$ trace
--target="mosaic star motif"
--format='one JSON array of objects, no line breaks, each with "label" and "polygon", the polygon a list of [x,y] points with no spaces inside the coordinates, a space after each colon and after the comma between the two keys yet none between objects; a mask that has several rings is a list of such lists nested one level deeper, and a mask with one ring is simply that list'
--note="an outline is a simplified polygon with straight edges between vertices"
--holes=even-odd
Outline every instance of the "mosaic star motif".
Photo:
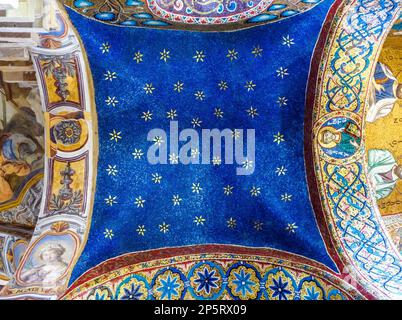
[{"label": "mosaic star motif", "polygon": [[288,69],[281,67],[280,68],[276,70],[277,74],[277,76],[283,79],[286,78],[284,77],[289,75],[288,70]]},{"label": "mosaic star motif", "polygon": [[253,91],[254,91],[254,90],[256,86],[256,85],[252,80],[250,81],[246,81],[246,83],[244,87],[246,88],[248,92]]},{"label": "mosaic star motif", "polygon": [[114,234],[112,229],[108,229],[106,228],[104,232],[104,237],[110,240],[114,237]]},{"label": "mosaic star motif", "polygon": [[202,217],[204,216],[196,216],[193,221],[195,224],[196,222],[197,227],[199,225],[204,225],[204,223],[206,220],[206,219]]},{"label": "mosaic star motif", "polygon": [[195,193],[199,194],[200,192],[201,190],[202,192],[202,186],[201,188],[200,183],[192,183],[192,187],[191,188],[193,193]]},{"label": "mosaic star motif", "polygon": [[118,172],[117,168],[116,170],[116,165],[108,165],[108,168],[106,170],[108,174],[109,175],[116,176]]},{"label": "mosaic star motif", "polygon": [[171,57],[170,56],[170,51],[169,51],[165,49],[162,49],[164,50],[160,52],[160,60],[162,60],[166,63]]},{"label": "mosaic star motif", "polygon": [[204,62],[204,60],[206,56],[203,51],[196,51],[196,54],[192,57],[196,60],[197,64],[199,62]]},{"label": "mosaic star motif", "polygon": [[100,49],[102,53],[102,54],[109,53],[109,51],[111,47],[108,42],[104,42],[106,43],[102,43],[101,47],[100,45]]},{"label": "mosaic star motif", "polygon": [[105,98],[105,101],[108,106],[110,105],[114,107],[118,104],[119,101],[115,98],[117,97],[112,97],[108,96],[106,100]]},{"label": "mosaic star motif", "polygon": [[233,189],[234,187],[230,185],[226,185],[228,186],[223,187],[224,193],[226,196],[231,195],[233,193]]},{"label": "mosaic star motif", "polygon": [[219,119],[219,118],[223,118],[224,112],[220,109],[222,108],[215,108],[214,113],[215,116]]},{"label": "mosaic star motif", "polygon": [[228,85],[226,81],[222,80],[218,83],[218,85],[219,89],[223,91],[227,90],[228,89]]},{"label": "mosaic star motif", "polygon": [[257,111],[257,108],[251,107],[250,108],[246,110],[247,114],[252,118],[254,118],[259,115]]},{"label": "mosaic star motif", "polygon": [[165,234],[168,232],[169,232],[170,225],[165,223],[164,221],[160,226],[159,224],[159,228],[160,232],[161,232]]},{"label": "mosaic star motif", "polygon": [[143,295],[144,294],[140,291],[141,289],[141,285],[135,285],[133,282],[128,289],[126,286],[124,289],[124,294],[120,297],[118,297],[122,300],[140,300]]},{"label": "mosaic star motif", "polygon": [[290,292],[287,288],[288,286],[288,282],[283,282],[282,277],[278,277],[280,278],[278,280],[274,278],[272,279],[273,283],[273,285],[270,285],[269,288],[273,290],[273,294],[272,296],[273,298],[277,297],[280,300],[287,300],[287,295],[291,294],[291,290]]},{"label": "mosaic star motif", "polygon": [[182,200],[179,195],[173,195],[172,201],[174,206],[179,206],[182,201]]},{"label": "mosaic star motif", "polygon": [[191,123],[193,127],[193,128],[200,127],[201,127],[202,121],[203,120],[201,120],[197,117],[198,118],[193,118],[191,122]]},{"label": "mosaic star motif", "polygon": [[235,140],[239,138],[240,136],[240,130],[236,129],[232,130],[232,136]]},{"label": "mosaic star motif", "polygon": [[108,81],[112,81],[117,78],[117,74],[116,72],[112,72],[108,70],[107,70],[105,74],[104,75],[104,80]]},{"label": "mosaic star motif", "polygon": [[114,205],[112,204],[117,204],[117,196],[113,196],[109,195],[108,197],[104,199],[106,204],[112,206]]},{"label": "mosaic star motif", "polygon": [[135,148],[133,153],[132,154],[134,157],[134,159],[139,160],[141,159],[144,154],[141,149],[137,149]]},{"label": "mosaic star motif", "polygon": [[206,267],[203,272],[197,272],[198,278],[194,281],[197,285],[198,283],[197,291],[203,291],[207,292],[205,293],[210,295],[211,289],[216,288],[218,288],[217,280],[218,282],[219,278],[215,276],[216,271],[214,270],[209,271]]},{"label": "mosaic star motif", "polygon": [[169,109],[171,110],[166,113],[167,114],[167,118],[171,120],[175,120],[176,116],[177,118],[177,113],[176,109]]},{"label": "mosaic star motif", "polygon": [[282,201],[287,202],[291,201],[292,197],[292,195],[287,193],[285,193],[281,195],[281,199]]},{"label": "mosaic star motif", "polygon": [[259,221],[255,221],[254,224],[254,229],[258,230],[256,231],[261,231],[263,228],[263,222]]},{"label": "mosaic star motif", "polygon": [[253,186],[250,191],[250,193],[252,197],[256,197],[260,195],[261,193],[261,188],[259,187]]},{"label": "mosaic star motif", "polygon": [[179,156],[174,153],[170,154],[169,155],[169,160],[170,164],[178,164],[179,162]]},{"label": "mosaic star motif", "polygon": [[288,223],[286,228],[284,229],[290,233],[295,233],[297,228],[299,227],[294,223]]},{"label": "mosaic star motif", "polygon": [[285,106],[287,105],[288,99],[285,97],[279,97],[277,101],[277,103],[278,103],[280,107]]},{"label": "mosaic star motif", "polygon": [[246,169],[247,170],[252,169],[253,167],[253,163],[255,163],[251,160],[247,159],[242,163],[242,167]]},{"label": "mosaic star motif", "polygon": [[283,166],[279,167],[277,167],[275,171],[275,174],[276,172],[278,176],[285,175],[287,171],[287,169]]},{"label": "mosaic star motif", "polygon": [[141,197],[143,196],[138,196],[137,198],[136,196],[134,203],[137,207],[138,208],[143,208],[146,201],[146,200]]},{"label": "mosaic star motif", "polygon": [[160,146],[165,142],[162,137],[163,136],[155,136],[153,139],[154,144],[158,146]]},{"label": "mosaic star motif", "polygon": [[149,83],[149,85],[147,82],[143,88],[143,89],[147,95],[149,94],[153,94],[153,92],[155,89],[155,87],[151,84],[153,83]]},{"label": "mosaic star motif", "polygon": [[254,47],[252,51],[252,53],[254,56],[255,57],[262,57],[262,55],[263,49],[259,47],[261,46],[258,45]]},{"label": "mosaic star motif", "polygon": [[118,133],[114,128],[113,130],[110,134],[109,132],[110,138],[110,140],[112,140],[116,142],[117,142],[121,139],[122,139],[120,130]]},{"label": "mosaic star motif", "polygon": [[228,50],[228,54],[225,56],[231,60],[229,61],[233,61],[238,59],[238,52],[234,49],[230,50]]},{"label": "mosaic star motif", "polygon": [[286,46],[291,47],[291,45],[294,45],[294,39],[292,39],[288,34],[287,36],[283,36],[282,39],[282,45]]},{"label": "mosaic star motif", "polygon": [[137,64],[141,63],[143,61],[143,57],[144,55],[139,51],[137,51],[134,55],[133,60],[135,60]]},{"label": "mosaic star motif", "polygon": [[232,283],[236,285],[236,293],[242,292],[240,293],[244,296],[248,295],[247,294],[247,293],[251,293],[253,292],[252,287],[256,284],[255,282],[250,280],[251,276],[251,274],[249,273],[245,273],[244,269],[241,269],[239,273],[235,272],[234,273],[236,279],[232,281],[234,282]]},{"label": "mosaic star motif", "polygon": [[144,236],[146,231],[145,225],[138,225],[137,230],[136,228],[136,232],[139,234],[137,235]]},{"label": "mosaic star motif", "polygon": [[214,156],[212,160],[212,164],[215,166],[221,165],[222,161],[220,157],[218,156]]},{"label": "mosaic star motif", "polygon": [[235,228],[236,228],[237,223],[236,219],[235,219],[232,217],[230,217],[228,221],[227,219],[227,224],[228,228],[234,229]]},{"label": "mosaic star motif", "polygon": [[142,111],[142,115],[141,118],[145,120],[143,121],[148,121],[152,120],[152,115],[153,115],[151,111],[147,110],[149,111],[143,112]]},{"label": "mosaic star motif", "polygon": [[157,291],[161,293],[161,297],[159,298],[162,300],[166,298],[167,300],[171,300],[174,296],[179,296],[179,292],[176,290],[181,286],[179,285],[181,284],[177,283],[177,278],[175,277],[171,277],[170,273],[166,279],[162,279],[160,280],[161,286],[157,287]]},{"label": "mosaic star motif", "polygon": [[160,184],[162,179],[162,176],[157,173],[153,173],[155,174],[152,174],[152,181],[156,184]]},{"label": "mosaic star motif", "polygon": [[205,93],[202,91],[197,91],[194,95],[196,96],[194,97],[198,100],[202,100],[201,101],[205,99]]},{"label": "mosaic star motif", "polygon": [[274,140],[272,140],[278,144],[278,145],[286,140],[284,140],[284,135],[279,132],[278,133],[274,135]]},{"label": "mosaic star motif", "polygon": [[177,91],[179,93],[184,90],[184,83],[183,83],[179,81],[177,81],[174,85],[174,91]]},{"label": "mosaic star motif", "polygon": [[198,150],[198,148],[194,148],[194,149],[192,148],[190,153],[192,154],[190,155],[192,159],[193,158],[194,159],[198,157],[200,153]]},{"label": "mosaic star motif", "polygon": [[319,300],[320,294],[320,292],[318,291],[314,291],[317,289],[314,287],[310,287],[312,288],[307,288],[307,295],[304,296],[304,299],[307,300]]}]

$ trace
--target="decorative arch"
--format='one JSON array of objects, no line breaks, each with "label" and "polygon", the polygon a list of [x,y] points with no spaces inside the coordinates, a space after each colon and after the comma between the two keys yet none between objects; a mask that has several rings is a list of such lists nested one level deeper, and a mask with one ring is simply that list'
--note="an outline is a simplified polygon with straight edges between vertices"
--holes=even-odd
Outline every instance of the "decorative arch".
[{"label": "decorative arch", "polygon": [[[351,274],[361,286],[376,298],[388,299],[401,297],[402,277],[402,258],[392,243],[381,218],[373,193],[367,181],[366,163],[364,149],[364,135],[366,107],[368,88],[382,44],[400,13],[400,1],[351,1],[339,4],[337,12],[331,11],[326,28],[327,32],[322,32],[312,62],[306,107],[305,134],[305,153],[311,199],[322,233],[326,239],[327,247],[331,249],[340,270]],[[360,146],[355,152],[343,155],[332,153],[320,143],[320,132],[326,126],[335,126],[340,122],[343,127],[350,123],[350,127],[361,139]]]},{"label": "decorative arch", "polygon": [[[40,91],[42,108],[45,120],[45,162],[43,195],[38,218],[33,235],[12,278],[1,291],[0,299],[55,299],[66,290],[71,271],[85,244],[91,215],[97,158],[97,125],[91,75],[83,47],[76,32],[72,27],[62,7],[57,7],[55,2],[55,28],[50,32],[39,34],[39,45],[31,48],[29,52],[33,62]],[[62,273],[44,283],[35,282],[34,276],[27,277],[27,272],[34,273],[26,266],[35,265],[39,260],[42,253],[50,248],[62,250],[67,263]]]}]

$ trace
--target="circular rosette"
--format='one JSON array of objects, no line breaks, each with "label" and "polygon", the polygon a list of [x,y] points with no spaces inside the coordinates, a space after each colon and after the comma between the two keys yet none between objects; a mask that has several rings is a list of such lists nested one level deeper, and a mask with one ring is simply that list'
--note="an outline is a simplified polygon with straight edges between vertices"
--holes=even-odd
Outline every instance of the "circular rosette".
[{"label": "circular rosette", "polygon": [[118,300],[148,300],[148,295],[149,287],[147,281],[144,277],[137,275],[131,275],[121,281],[116,290],[116,294],[115,299]]},{"label": "circular rosette", "polygon": [[330,290],[327,297],[327,300],[347,300],[347,299],[339,290],[334,288],[335,289]]},{"label": "circular rosette", "polygon": [[154,276],[151,287],[152,287],[153,296],[158,300],[176,300],[183,299],[186,292],[186,288],[185,283],[186,279],[182,272],[175,268],[167,268],[160,271]]},{"label": "circular rosette", "polygon": [[208,262],[201,262],[192,267],[189,273],[189,278],[190,286],[189,290],[193,296],[197,299],[216,299],[220,296],[224,289],[223,278],[223,272],[220,266],[214,263]]},{"label": "circular rosette", "polygon": [[260,282],[261,278],[259,273],[256,268],[248,264],[242,264],[238,263],[229,268],[227,275],[228,280],[227,289],[230,295],[235,299],[244,300],[251,299],[255,299],[259,298],[261,292],[260,289]]},{"label": "circular rosette", "polygon": [[89,293],[86,298],[86,300],[113,300],[113,296],[112,292],[108,287],[104,286],[100,286],[92,289]]},{"label": "circular rosette", "polygon": [[50,135],[51,147],[55,150],[59,150],[65,152],[70,152],[75,151],[81,148],[86,142],[88,138],[88,129],[86,121],[83,119],[66,119],[62,117],[57,116],[50,119],[50,128],[51,126]]},{"label": "circular rosette", "polygon": [[316,124],[313,130],[318,145],[320,156],[327,161],[331,163],[348,163],[353,161],[362,154],[362,130],[360,124],[360,120],[358,116],[353,114],[347,113],[347,115],[337,111],[328,114],[321,118]]},{"label": "circular rosette", "polygon": [[266,292],[268,300],[295,300],[295,291],[296,285],[295,281],[291,275],[286,271],[279,268],[275,268],[268,272],[267,273],[264,278]]},{"label": "circular rosette", "polygon": [[303,300],[324,300],[325,298],[325,291],[319,283],[319,282],[311,277],[307,277],[301,281],[299,285],[300,299]]}]

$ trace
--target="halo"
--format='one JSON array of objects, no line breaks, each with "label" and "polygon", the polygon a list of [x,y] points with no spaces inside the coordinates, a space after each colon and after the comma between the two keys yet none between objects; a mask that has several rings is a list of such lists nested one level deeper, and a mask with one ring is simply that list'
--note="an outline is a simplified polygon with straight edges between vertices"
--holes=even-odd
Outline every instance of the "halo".
[{"label": "halo", "polygon": [[325,126],[320,129],[318,135],[318,141],[321,147],[329,149],[332,148],[333,148],[339,143],[336,141],[332,141],[329,143],[325,143],[322,141],[323,135],[325,131],[329,131],[334,134],[336,134],[338,133],[337,129],[331,126]]}]

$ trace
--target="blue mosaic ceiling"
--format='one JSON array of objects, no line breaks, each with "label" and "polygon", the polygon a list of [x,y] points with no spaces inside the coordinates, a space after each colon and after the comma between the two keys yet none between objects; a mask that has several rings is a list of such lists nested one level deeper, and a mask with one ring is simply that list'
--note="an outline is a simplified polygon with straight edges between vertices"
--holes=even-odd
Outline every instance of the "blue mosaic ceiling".
[{"label": "blue mosaic ceiling", "polygon": [[[91,229],[86,247],[75,269],[73,279],[89,268],[104,260],[123,253],[156,248],[215,243],[257,247],[269,247],[296,253],[321,262],[334,269],[334,265],[327,253],[320,235],[309,200],[305,176],[303,152],[303,128],[305,91],[311,56],[322,22],[332,1],[325,1],[311,11],[280,23],[234,33],[191,33],[179,31],[166,33],[162,31],[112,27],[87,19],[69,10],[71,20],[80,33],[87,52],[95,85],[100,145],[96,196]],[[147,162],[146,151],[156,141],[147,141],[148,130],[161,128],[169,132],[170,120],[176,120],[180,129],[193,128],[200,132],[204,128],[255,129],[257,151],[252,175],[236,176],[236,165],[227,165],[212,161],[211,165],[186,165],[180,164],[152,165]],[[163,144],[170,139],[168,134],[159,141]],[[314,37],[311,30],[316,30]]]}]

